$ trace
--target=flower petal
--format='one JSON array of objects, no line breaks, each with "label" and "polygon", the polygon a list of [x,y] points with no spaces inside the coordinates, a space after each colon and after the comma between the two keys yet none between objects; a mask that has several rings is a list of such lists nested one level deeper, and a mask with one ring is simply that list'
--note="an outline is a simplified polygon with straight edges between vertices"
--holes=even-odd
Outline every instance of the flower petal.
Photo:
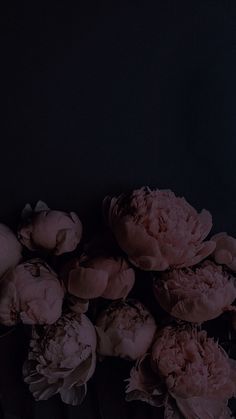
[{"label": "flower petal", "polygon": [[222,400],[215,400],[198,397],[195,397],[187,399],[176,398],[176,400],[178,407],[185,418],[192,419],[202,418],[207,419],[231,419],[231,412],[227,405],[227,401],[223,402]]},{"label": "flower petal", "polygon": [[135,274],[134,270],[130,268],[123,271],[122,271],[116,275],[110,277],[106,288],[101,297],[113,300],[122,298],[126,298],[129,293],[133,287],[133,286],[135,282]]},{"label": "flower petal", "polygon": [[128,255],[131,262],[136,266],[144,270],[158,270],[162,271],[168,268],[168,263],[163,257],[160,251],[158,243],[154,238],[147,234],[146,230],[141,225],[137,225],[129,219],[123,219],[117,222],[114,227],[114,232],[118,243],[121,247]]},{"label": "flower petal", "polygon": [[80,405],[83,401],[86,395],[87,391],[87,386],[85,385],[77,387],[78,386],[68,389],[66,389],[64,388],[59,391],[60,393],[61,398],[64,403],[74,406],[76,406]]},{"label": "flower petal", "polygon": [[102,295],[106,288],[108,281],[108,274],[106,271],[89,268],[79,267],[69,272],[68,286],[68,290],[71,294],[84,299],[89,299],[96,298]]}]

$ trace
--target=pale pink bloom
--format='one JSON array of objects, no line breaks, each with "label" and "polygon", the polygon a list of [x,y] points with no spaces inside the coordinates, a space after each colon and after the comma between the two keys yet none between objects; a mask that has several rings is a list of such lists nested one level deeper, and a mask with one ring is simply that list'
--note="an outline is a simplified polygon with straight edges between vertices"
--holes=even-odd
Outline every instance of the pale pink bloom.
[{"label": "pale pink bloom", "polygon": [[227,355],[223,350],[212,338],[208,338],[206,332],[182,325],[176,328],[170,326],[165,328],[158,333],[151,352],[141,359],[131,371],[131,375],[127,389],[127,400],[140,399],[156,406],[165,405],[166,418],[179,418],[178,412],[174,412],[169,403],[169,397],[174,399],[181,414],[187,419],[207,418],[211,419],[230,418],[227,406],[228,400],[236,394],[236,372],[235,361],[229,359]]},{"label": "pale pink bloom", "polygon": [[29,385],[29,389],[36,400],[46,400],[57,393],[59,393],[63,402],[72,405],[77,405],[81,403],[85,397],[87,389],[87,383],[95,371],[96,363],[96,335],[94,327],[88,318],[82,314],[75,314],[72,313],[62,316],[53,326],[45,326],[42,334],[37,334],[34,329],[28,359],[25,363],[23,369],[24,381]]},{"label": "pale pink bloom", "polygon": [[122,194],[117,198],[106,197],[104,201],[104,211],[109,224],[121,249],[126,253],[133,264],[141,269],[146,270],[163,271],[171,267],[185,267],[195,265],[214,251],[215,243],[211,241],[203,241],[208,234],[212,226],[212,218],[209,212],[204,210],[199,214],[184,198],[176,197],[172,191],[168,190],[152,190],[144,187],[129,194]]},{"label": "pale pink bloom", "polygon": [[82,224],[76,213],[72,212],[68,213],[49,209],[43,202],[39,201],[34,210],[34,212],[28,204],[23,211],[23,217],[24,221],[18,231],[18,237],[22,244],[32,251],[37,250],[44,250],[53,252],[56,255],[58,255],[75,250],[81,239],[82,233]]},{"label": "pale pink bloom", "polygon": [[144,306],[138,301],[130,299],[114,302],[105,310],[100,314],[96,322],[96,328],[98,340],[98,345],[97,350],[100,355],[105,356],[111,356],[134,360],[140,357],[147,351],[151,344],[156,330],[156,324],[154,318]]},{"label": "pale pink bloom", "polygon": [[0,277],[10,268],[16,266],[19,262],[22,256],[21,254],[22,250],[22,247],[20,243],[17,239],[15,235],[6,225],[2,224],[0,224],[0,250],[1,248],[0,255]]},{"label": "pale pink bloom", "polygon": [[216,242],[216,247],[212,255],[216,263],[225,265],[233,271],[236,272],[236,239],[230,236],[227,233],[223,232],[215,235],[210,239]]},{"label": "pale pink bloom", "polygon": [[213,319],[219,316],[225,311],[235,309],[231,305],[236,297],[236,283],[234,278],[220,266],[210,261],[206,260],[196,267],[192,268],[177,269],[162,273],[154,281],[153,289],[155,297],[163,309],[176,318],[190,322],[200,323],[209,320]]},{"label": "pale pink bloom", "polygon": [[3,277],[0,282],[0,323],[7,326],[15,325],[19,320],[26,324],[51,324],[57,321],[61,314],[64,292],[62,287],[54,271],[43,261],[39,259],[33,259],[23,263],[8,271]]},{"label": "pale pink bloom", "polygon": [[104,256],[88,257],[84,255],[78,259],[75,259],[73,263],[70,262],[70,266],[66,275],[66,286],[69,293],[81,299],[87,300],[99,297],[101,297],[113,300],[127,297],[133,286],[135,281],[135,273],[123,257],[106,257]]}]

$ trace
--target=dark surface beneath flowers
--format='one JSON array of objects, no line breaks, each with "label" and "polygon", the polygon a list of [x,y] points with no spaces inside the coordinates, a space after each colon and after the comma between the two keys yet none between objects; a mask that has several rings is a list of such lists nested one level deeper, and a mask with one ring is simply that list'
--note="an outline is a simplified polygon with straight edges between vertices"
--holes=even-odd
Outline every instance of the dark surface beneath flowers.
[{"label": "dark surface beneath flowers", "polygon": [[[2,159],[0,167],[1,217],[15,228],[17,223],[16,214],[27,201],[36,201],[39,197],[54,207],[77,210],[91,231],[100,218],[100,203],[106,193],[117,192],[145,184],[171,188],[200,208],[205,207],[212,212],[215,222],[215,231],[226,230],[235,236],[236,231],[235,168],[236,61],[235,56],[235,0],[224,2],[208,0],[174,2],[167,0],[152,2],[126,2],[77,2],[75,7],[60,1],[50,9],[49,4],[29,4],[27,12],[21,2],[10,2],[8,12],[2,17],[7,26],[4,36],[2,66],[7,63],[6,74],[4,78],[5,95],[10,117],[6,135],[2,132]],[[28,350],[29,328],[20,324],[5,336],[6,329],[1,327],[0,346],[0,419],[161,419],[164,412],[141,402],[125,403],[124,398],[124,379],[128,378],[132,364],[118,359],[107,359],[97,365],[95,374],[89,383],[87,397],[80,407],[67,406],[56,396],[47,401],[35,402],[23,382],[21,369]],[[231,357],[236,359],[236,336],[229,337],[229,314],[224,315],[204,325],[210,335],[216,337]],[[143,282],[138,280],[133,294],[148,306],[158,320],[156,304]],[[232,400],[231,406],[236,418],[236,403]]]}]

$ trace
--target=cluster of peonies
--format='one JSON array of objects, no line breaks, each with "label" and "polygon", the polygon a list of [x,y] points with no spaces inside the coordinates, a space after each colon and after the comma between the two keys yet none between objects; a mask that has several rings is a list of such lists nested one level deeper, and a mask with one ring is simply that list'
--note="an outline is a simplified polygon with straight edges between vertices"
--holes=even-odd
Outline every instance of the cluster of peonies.
[{"label": "cluster of peonies", "polygon": [[[40,200],[34,209],[27,203],[22,213],[22,219],[16,235],[4,225],[0,225],[0,324],[11,327],[21,322],[33,327],[28,357],[23,366],[24,379],[36,400],[45,400],[59,392],[63,402],[75,405],[81,403],[86,395],[87,383],[95,371],[97,359],[101,360],[105,357],[118,357],[136,364],[131,370],[126,391],[126,401],[141,400],[155,406],[163,406],[166,419],[190,418],[229,419],[228,399],[236,395],[236,371],[234,362],[214,339],[208,337],[204,328],[204,322],[215,319],[228,310],[232,328],[236,327],[236,240],[223,232],[207,239],[212,226],[212,219],[209,211],[203,210],[199,213],[183,198],[178,197],[170,190],[154,190],[145,187],[117,197],[106,197],[103,204],[103,210],[106,223],[105,236],[87,244],[82,241],[82,224],[76,213],[51,210]],[[156,302],[156,308],[150,310],[141,302],[143,295],[136,295],[137,273],[144,271],[141,281],[152,282],[146,293],[151,290]],[[164,311],[165,322],[160,316],[160,308]]]}]

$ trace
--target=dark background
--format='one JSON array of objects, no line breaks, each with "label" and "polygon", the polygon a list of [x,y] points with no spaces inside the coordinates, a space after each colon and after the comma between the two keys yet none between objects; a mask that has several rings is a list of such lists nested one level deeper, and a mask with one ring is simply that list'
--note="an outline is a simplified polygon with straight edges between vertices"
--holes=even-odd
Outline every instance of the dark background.
[{"label": "dark background", "polygon": [[[235,149],[236,127],[236,1],[191,0],[181,1],[126,1],[118,2],[62,2],[8,2],[7,9],[1,12],[3,34],[2,43],[3,95],[8,116],[2,118],[2,135],[0,173],[1,219],[14,227],[25,203],[43,199],[53,208],[76,210],[84,223],[92,229],[100,219],[101,200],[105,195],[144,185],[172,189],[199,209],[206,207],[213,215],[215,232],[225,230],[236,236],[236,182]],[[129,408],[129,413],[123,411],[119,389],[109,388],[110,393],[106,393],[106,384],[100,384],[97,391],[104,392],[80,410],[80,418],[94,418],[89,408],[106,419],[131,417],[144,419],[156,415],[151,408],[144,411],[142,403]],[[20,402],[9,396],[11,387],[19,397],[20,391],[15,383],[13,361],[18,365],[16,356],[22,349],[14,336],[0,343],[8,356],[8,362],[2,354],[1,387],[2,403],[6,410],[25,419],[26,414]],[[61,418],[63,408],[69,418],[76,417],[77,411],[59,406],[57,400],[37,405],[35,418]],[[109,367],[102,372],[102,378],[111,373]],[[117,362],[117,371],[127,368]],[[108,395],[112,402],[106,405],[105,400]]]}]

